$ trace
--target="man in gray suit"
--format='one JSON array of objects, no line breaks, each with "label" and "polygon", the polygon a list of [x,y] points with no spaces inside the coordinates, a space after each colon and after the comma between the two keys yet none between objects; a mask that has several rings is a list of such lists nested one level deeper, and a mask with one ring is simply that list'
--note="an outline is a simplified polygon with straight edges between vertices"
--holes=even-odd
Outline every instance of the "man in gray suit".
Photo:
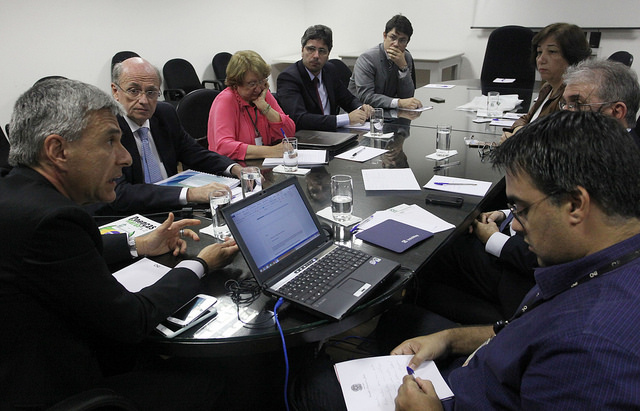
[{"label": "man in gray suit", "polygon": [[401,15],[396,15],[387,22],[383,36],[383,42],[367,51],[357,59],[349,85],[349,91],[357,96],[359,100],[374,107],[392,109],[414,109],[422,107],[422,103],[414,97],[415,87],[411,74],[413,69],[413,59],[406,47],[414,30],[409,20]]}]

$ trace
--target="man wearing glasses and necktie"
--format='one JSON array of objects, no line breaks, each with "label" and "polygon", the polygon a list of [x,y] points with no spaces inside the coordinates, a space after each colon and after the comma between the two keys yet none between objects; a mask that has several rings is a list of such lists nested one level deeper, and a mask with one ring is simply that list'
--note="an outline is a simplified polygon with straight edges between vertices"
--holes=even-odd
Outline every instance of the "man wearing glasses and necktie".
[{"label": "man wearing glasses and necktie", "polygon": [[[331,63],[327,63],[332,46],[332,32],[330,28],[322,25],[316,25],[308,28],[301,39],[302,49],[302,59],[291,65],[280,74],[277,80],[277,93],[282,109],[295,121],[297,129],[332,131],[352,124],[363,124],[370,116],[373,110],[371,106],[362,103],[348,90],[346,85],[340,81],[337,69]],[[340,109],[346,112],[340,115]]]},{"label": "man wearing glasses and necktie", "polygon": [[123,176],[118,180],[116,190],[116,201],[96,211],[97,214],[114,213],[121,214],[144,213],[178,209],[189,203],[209,203],[208,194],[211,190],[226,188],[224,184],[212,183],[202,187],[190,188],[159,186],[154,183],[176,174],[178,163],[182,163],[184,168],[213,174],[239,177],[241,167],[230,159],[202,147],[184,129],[180,123],[176,111],[169,103],[158,102],[162,80],[158,69],[140,57],[133,57],[115,65],[113,69],[111,89],[113,97],[123,106],[126,116],[118,116],[118,121],[123,133],[122,142],[132,156],[133,164],[123,169]]}]

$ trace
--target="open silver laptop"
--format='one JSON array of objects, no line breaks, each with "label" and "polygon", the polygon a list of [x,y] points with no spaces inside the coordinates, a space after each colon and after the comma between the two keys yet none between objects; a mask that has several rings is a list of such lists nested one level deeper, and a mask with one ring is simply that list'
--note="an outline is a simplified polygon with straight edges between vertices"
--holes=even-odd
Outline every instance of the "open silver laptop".
[{"label": "open silver laptop", "polygon": [[[282,297],[314,313],[339,320],[356,306],[392,273],[400,267],[399,263],[386,259],[368,255],[356,250],[334,244],[321,227],[296,178],[292,177],[234,204],[227,205],[222,211],[231,232],[256,280],[266,293]],[[311,279],[311,274],[319,274],[320,279]],[[327,264],[334,266],[317,270]]]}]

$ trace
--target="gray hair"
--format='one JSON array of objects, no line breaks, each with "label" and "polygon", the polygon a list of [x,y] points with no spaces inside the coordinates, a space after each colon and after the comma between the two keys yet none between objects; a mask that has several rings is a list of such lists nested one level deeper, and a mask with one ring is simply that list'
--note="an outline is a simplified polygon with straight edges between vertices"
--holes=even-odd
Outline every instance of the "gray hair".
[{"label": "gray hair", "polygon": [[[123,70],[123,66],[124,60],[123,62],[119,62],[114,65],[111,74],[111,82],[115,84],[120,85],[120,80]],[[151,65],[156,73],[159,81],[159,85],[162,85],[163,79],[160,70],[155,66]],[[134,58],[142,58],[138,57],[131,57]],[[147,61],[143,59],[145,62]]]},{"label": "gray hair", "polygon": [[120,106],[111,96],[94,86],[73,80],[63,79],[52,79],[37,83],[26,92],[16,101],[10,123],[10,134],[9,138],[10,146],[9,163],[13,166],[21,165],[32,166],[38,165],[45,138],[50,135],[55,134],[62,136],[67,141],[78,140],[88,125],[89,115],[93,112],[106,109],[115,115],[122,113]]},{"label": "gray hair", "polygon": [[609,217],[640,218],[640,173],[636,172],[640,159],[640,151],[630,135],[615,118],[596,112],[583,111],[573,112],[563,110],[556,112],[530,123],[500,145],[491,153],[493,165],[501,170],[505,170],[512,175],[528,175],[536,189],[551,197],[552,203],[559,204],[565,195],[574,193],[578,186],[585,188],[594,202],[598,204],[603,212]]},{"label": "gray hair", "polygon": [[637,74],[628,67],[621,63],[607,60],[589,59],[568,68],[564,75],[564,81],[566,85],[575,84],[591,84],[595,86],[595,92],[602,102],[612,102],[622,101],[627,107],[627,113],[625,119],[628,127],[634,127],[636,122],[636,115],[640,106],[640,86],[638,82]]}]

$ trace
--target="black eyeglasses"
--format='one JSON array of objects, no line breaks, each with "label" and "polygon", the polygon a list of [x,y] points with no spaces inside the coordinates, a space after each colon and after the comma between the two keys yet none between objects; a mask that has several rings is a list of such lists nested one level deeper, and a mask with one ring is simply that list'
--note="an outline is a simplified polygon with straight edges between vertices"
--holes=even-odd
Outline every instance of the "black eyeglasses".
[{"label": "black eyeglasses", "polygon": [[397,41],[398,44],[403,46],[408,44],[409,40],[407,37],[399,37],[393,34],[386,35],[392,43],[393,42]]},{"label": "black eyeglasses", "polygon": [[523,208],[519,210],[516,205],[511,203],[506,203],[510,211],[523,228],[524,228],[527,215],[532,209],[534,207],[555,195],[557,193],[552,193],[533,203],[528,206]]},{"label": "black eyeglasses", "polygon": [[482,163],[483,162],[486,161],[485,160],[490,154],[497,146],[497,142],[492,142],[490,143],[484,143],[483,145],[479,145],[478,148],[478,153]]},{"label": "black eyeglasses", "polygon": [[316,50],[317,51],[319,55],[324,56],[328,55],[330,51],[324,48],[317,48],[314,46],[305,46],[304,49],[310,54],[315,54]]},{"label": "black eyeglasses", "polygon": [[559,107],[561,110],[574,111],[586,111],[587,107],[589,111],[593,111],[592,107],[595,106],[600,105],[600,108],[596,111],[600,113],[602,109],[608,105],[617,103],[618,101],[592,103],[590,103],[567,102],[563,100],[559,102]]},{"label": "black eyeglasses", "polygon": [[132,87],[125,90],[120,85],[116,83],[116,86],[121,90],[131,97],[135,99],[140,98],[142,94],[145,94],[148,99],[153,100],[157,99],[161,94],[161,90],[148,90],[144,91],[138,88]]}]

